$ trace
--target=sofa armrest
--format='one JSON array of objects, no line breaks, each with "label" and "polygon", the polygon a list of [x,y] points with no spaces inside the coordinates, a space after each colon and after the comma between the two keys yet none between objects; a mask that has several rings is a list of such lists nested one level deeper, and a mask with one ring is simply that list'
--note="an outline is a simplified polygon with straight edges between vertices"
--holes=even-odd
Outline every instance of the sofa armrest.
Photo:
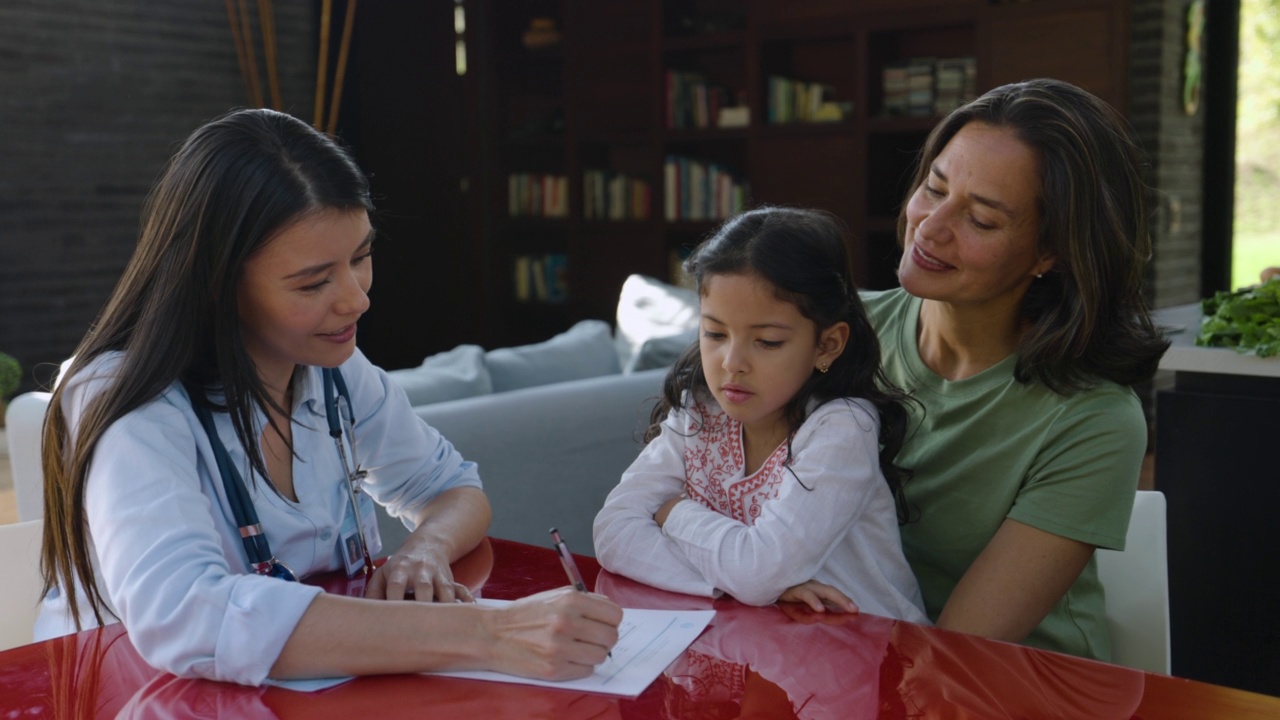
[{"label": "sofa armrest", "polygon": [[[557,526],[574,552],[594,556],[591,527],[606,496],[643,447],[641,440],[650,412],[659,395],[666,369],[657,370],[595,377],[416,407],[415,412],[448,439],[466,459],[476,462],[493,510],[491,536],[540,545],[549,543],[548,529]],[[381,513],[379,523],[386,549],[397,548],[407,534],[402,524]]]}]

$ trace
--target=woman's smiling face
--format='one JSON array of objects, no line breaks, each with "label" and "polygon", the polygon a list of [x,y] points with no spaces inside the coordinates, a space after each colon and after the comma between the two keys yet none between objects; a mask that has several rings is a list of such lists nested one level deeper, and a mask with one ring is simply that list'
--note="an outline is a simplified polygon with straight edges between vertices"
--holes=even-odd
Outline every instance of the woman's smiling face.
[{"label": "woman's smiling face", "polygon": [[908,201],[903,255],[899,269],[899,280],[904,289],[917,297],[980,308],[1016,308],[1033,279],[1053,266],[1053,257],[1043,256],[1037,246],[1041,220],[1039,207],[1040,163],[1037,154],[1011,131],[976,121],[962,127],[933,161],[929,174]]},{"label": "woman's smiling face", "polygon": [[278,233],[244,262],[238,300],[245,346],[263,382],[270,387],[285,387],[296,364],[335,368],[351,356],[355,348],[356,322],[369,306],[367,294],[372,282],[371,242],[374,236],[365,210],[324,210],[307,215]]}]

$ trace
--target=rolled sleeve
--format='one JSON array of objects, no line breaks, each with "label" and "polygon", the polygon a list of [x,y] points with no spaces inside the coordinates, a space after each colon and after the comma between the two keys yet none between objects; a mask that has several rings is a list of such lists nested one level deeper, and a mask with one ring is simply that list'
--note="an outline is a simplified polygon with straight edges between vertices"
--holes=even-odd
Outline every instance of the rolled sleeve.
[{"label": "rolled sleeve", "polygon": [[357,423],[355,429],[360,457],[369,473],[365,483],[371,497],[412,530],[415,524],[414,519],[432,499],[446,490],[461,487],[483,488],[476,463],[464,459],[448,440],[414,413],[405,392],[388,375],[357,352],[342,368],[356,407]]}]

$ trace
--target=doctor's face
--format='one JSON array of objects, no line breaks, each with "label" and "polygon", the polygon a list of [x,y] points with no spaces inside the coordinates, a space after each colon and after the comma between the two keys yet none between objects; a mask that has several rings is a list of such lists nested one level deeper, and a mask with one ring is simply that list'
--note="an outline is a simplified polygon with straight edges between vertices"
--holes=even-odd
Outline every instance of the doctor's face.
[{"label": "doctor's face", "polygon": [[308,215],[283,229],[244,262],[238,297],[238,308],[245,345],[265,385],[279,389],[286,387],[295,365],[337,367],[355,352],[356,322],[369,307],[368,291],[372,281],[372,230],[366,211],[325,209]]}]

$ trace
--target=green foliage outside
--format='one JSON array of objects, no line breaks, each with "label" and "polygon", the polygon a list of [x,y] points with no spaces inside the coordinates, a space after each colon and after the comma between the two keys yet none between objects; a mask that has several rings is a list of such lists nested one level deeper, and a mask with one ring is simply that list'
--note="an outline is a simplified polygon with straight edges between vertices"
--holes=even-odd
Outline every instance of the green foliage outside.
[{"label": "green foliage outside", "polygon": [[1196,345],[1232,348],[1243,354],[1255,354],[1261,357],[1271,357],[1280,354],[1280,278],[1274,278],[1266,283],[1234,291],[1218,291],[1213,297],[1202,300],[1204,319]]},{"label": "green foliage outside", "polygon": [[17,360],[8,354],[0,352],[0,400],[10,398],[20,385],[22,373],[21,367]]},{"label": "green foliage outside", "polygon": [[1280,79],[1280,0],[1242,0],[1241,15],[1236,147],[1236,179],[1233,238],[1233,289],[1257,283],[1262,268],[1280,265]]}]

